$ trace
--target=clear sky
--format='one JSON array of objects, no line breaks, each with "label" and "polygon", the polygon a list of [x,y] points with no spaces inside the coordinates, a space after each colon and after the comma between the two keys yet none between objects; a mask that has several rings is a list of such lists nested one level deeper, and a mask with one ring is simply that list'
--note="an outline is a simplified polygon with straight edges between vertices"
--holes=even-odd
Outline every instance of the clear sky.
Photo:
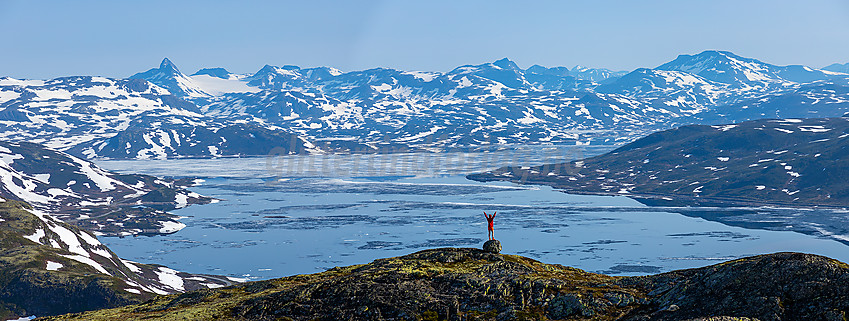
[{"label": "clear sky", "polygon": [[157,66],[163,57],[168,57],[185,73],[190,74],[204,67],[223,67],[235,73],[253,73],[264,65],[332,66],[345,71],[382,67],[410,70],[448,71],[459,65],[481,63],[507,57],[526,68],[532,65],[605,67],[616,70],[630,70],[640,67],[654,67],[683,54],[712,49],[725,50],[778,65],[799,64],[820,67],[836,62],[849,63],[849,0],[768,0],[760,1],[728,0],[516,1],[477,0],[367,1],[210,1],[20,1],[0,0],[0,75],[21,78],[47,78],[72,75],[98,75],[121,78]]}]

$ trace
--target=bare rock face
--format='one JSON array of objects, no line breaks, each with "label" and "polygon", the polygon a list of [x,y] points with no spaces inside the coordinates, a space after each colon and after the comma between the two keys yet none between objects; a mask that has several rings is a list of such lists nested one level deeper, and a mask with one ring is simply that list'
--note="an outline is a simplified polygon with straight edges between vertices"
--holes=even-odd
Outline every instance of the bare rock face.
[{"label": "bare rock face", "polygon": [[502,247],[500,241],[496,240],[488,240],[488,241],[484,243],[483,248],[484,251],[497,254],[502,250]]}]

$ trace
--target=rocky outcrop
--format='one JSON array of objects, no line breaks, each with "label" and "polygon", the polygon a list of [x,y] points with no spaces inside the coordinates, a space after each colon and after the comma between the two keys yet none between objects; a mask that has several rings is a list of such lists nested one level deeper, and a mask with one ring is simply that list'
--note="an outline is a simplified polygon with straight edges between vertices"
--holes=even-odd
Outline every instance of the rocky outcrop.
[{"label": "rocky outcrop", "polygon": [[500,241],[496,240],[487,240],[489,241],[485,242],[482,248],[484,251],[497,254],[501,252],[502,248]]},{"label": "rocky outcrop", "polygon": [[778,253],[746,258],[697,269],[675,271],[659,275],[623,279],[618,284],[626,287],[630,285],[647,290],[653,305],[634,314],[654,315],[652,320],[678,320],[716,315],[744,316],[764,321],[771,320],[845,320],[849,305],[849,265],[825,257],[799,253]]},{"label": "rocky outcrop", "polygon": [[702,268],[638,277],[611,277],[564,266],[545,264],[520,256],[496,254],[476,249],[443,248],[423,251],[400,257],[377,260],[369,264],[335,268],[322,273],[247,283],[225,288],[158,297],[146,303],[114,309],[54,317],[47,320],[173,320],[180,319],[205,320],[228,319],[237,320],[596,320],[843,320],[849,305],[849,265],[813,254],[781,253],[745,258]]}]

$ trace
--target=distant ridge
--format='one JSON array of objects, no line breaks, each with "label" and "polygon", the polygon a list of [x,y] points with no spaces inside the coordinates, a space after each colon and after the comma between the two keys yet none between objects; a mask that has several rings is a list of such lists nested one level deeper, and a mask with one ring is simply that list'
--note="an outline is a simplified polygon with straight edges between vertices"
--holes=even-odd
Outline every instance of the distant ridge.
[{"label": "distant ridge", "polygon": [[550,185],[567,192],[630,196],[660,205],[710,205],[759,206],[764,205],[805,207],[820,206],[849,207],[849,183],[842,178],[849,174],[849,151],[845,148],[849,142],[849,118],[788,119],[765,119],[725,125],[691,125],[654,133],[603,155],[565,163],[526,167],[504,167],[490,172],[468,175],[470,179],[483,181],[504,180],[522,183]]}]

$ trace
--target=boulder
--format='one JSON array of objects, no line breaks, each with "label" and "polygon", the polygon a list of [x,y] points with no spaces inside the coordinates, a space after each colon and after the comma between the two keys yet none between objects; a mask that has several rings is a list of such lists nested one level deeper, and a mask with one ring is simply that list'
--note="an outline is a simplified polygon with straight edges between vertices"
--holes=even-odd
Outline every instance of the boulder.
[{"label": "boulder", "polygon": [[500,241],[496,240],[489,240],[483,244],[483,250],[492,253],[499,254],[502,249],[502,247]]}]

